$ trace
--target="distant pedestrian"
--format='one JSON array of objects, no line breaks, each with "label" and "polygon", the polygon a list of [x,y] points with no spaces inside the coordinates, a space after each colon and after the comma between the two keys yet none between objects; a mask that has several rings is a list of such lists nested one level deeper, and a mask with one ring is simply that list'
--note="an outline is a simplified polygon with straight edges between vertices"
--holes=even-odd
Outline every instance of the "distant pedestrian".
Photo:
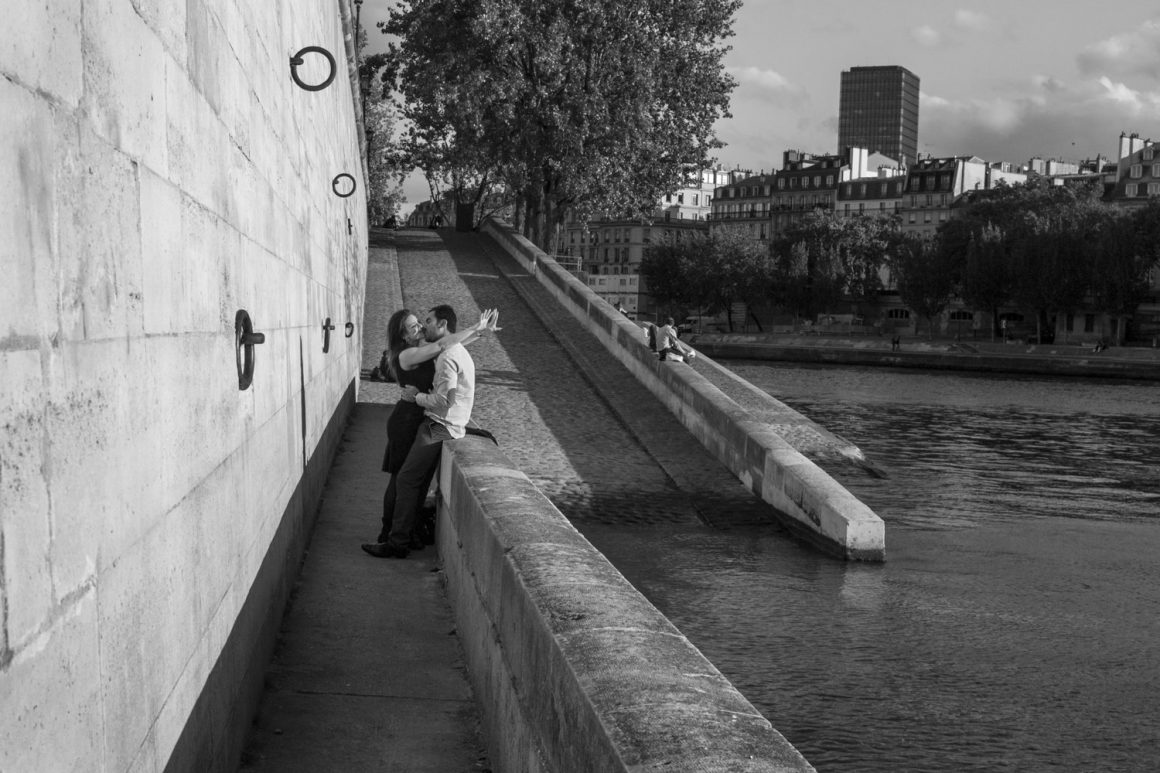
[{"label": "distant pedestrian", "polygon": [[657,330],[657,348],[659,359],[663,361],[671,357],[677,361],[686,362],[691,361],[695,356],[695,352],[680,340],[672,317],[668,317],[665,325]]},{"label": "distant pedestrian", "polygon": [[900,350],[900,343],[901,343],[899,335],[895,335],[892,339],[891,344],[892,348],[892,352]]}]

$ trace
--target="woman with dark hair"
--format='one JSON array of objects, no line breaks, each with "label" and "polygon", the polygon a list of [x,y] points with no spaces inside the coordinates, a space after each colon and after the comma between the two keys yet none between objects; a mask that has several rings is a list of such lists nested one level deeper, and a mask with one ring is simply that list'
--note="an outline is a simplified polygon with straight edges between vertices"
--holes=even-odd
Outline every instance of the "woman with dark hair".
[{"label": "woman with dark hair", "polygon": [[[467,345],[477,340],[484,330],[497,331],[498,311],[493,309],[483,311],[477,324],[433,342],[428,343],[423,341],[423,328],[416,315],[404,308],[394,313],[388,323],[388,366],[391,375],[400,388],[414,387],[421,392],[430,392],[433,386],[436,358],[443,350],[456,343]],[[424,417],[424,409],[415,402],[399,399],[387,422],[387,440],[382,467],[383,471],[391,473],[391,480],[384,495],[383,530],[377,542],[385,542],[393,517],[395,476],[401,467],[414,441]],[[421,543],[412,548],[422,548]]]}]

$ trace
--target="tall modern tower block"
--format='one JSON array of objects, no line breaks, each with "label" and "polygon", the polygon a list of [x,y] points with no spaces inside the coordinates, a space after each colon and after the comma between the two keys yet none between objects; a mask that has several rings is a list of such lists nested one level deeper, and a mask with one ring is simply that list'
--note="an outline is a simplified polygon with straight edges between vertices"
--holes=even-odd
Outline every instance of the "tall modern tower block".
[{"label": "tall modern tower block", "polygon": [[917,159],[919,107],[919,77],[902,66],[870,66],[852,68],[841,73],[838,154],[850,147],[858,147],[879,153],[911,166]]}]

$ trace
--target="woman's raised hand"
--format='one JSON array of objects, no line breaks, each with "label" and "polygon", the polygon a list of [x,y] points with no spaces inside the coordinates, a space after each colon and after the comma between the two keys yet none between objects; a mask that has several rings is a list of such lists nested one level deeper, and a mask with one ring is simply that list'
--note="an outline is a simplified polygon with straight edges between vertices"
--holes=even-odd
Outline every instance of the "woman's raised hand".
[{"label": "woman's raised hand", "polygon": [[492,332],[497,332],[503,329],[497,326],[499,312],[498,309],[493,309],[488,311],[490,317],[486,328]]}]

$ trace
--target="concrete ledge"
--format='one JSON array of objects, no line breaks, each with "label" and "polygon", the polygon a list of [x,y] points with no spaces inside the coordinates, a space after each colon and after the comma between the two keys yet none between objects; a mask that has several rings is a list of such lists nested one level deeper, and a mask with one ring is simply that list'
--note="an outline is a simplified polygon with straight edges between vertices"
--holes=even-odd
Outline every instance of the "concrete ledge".
[{"label": "concrete ledge", "polygon": [[483,712],[487,745],[495,769],[506,771],[811,771],[812,767],[686,638],[594,549],[540,491],[490,442],[471,437],[445,443],[441,468],[437,543],[473,689]]},{"label": "concrete ledge", "polygon": [[773,506],[796,534],[825,551],[848,559],[881,561],[885,559],[885,522],[818,466],[791,447],[691,367],[660,361],[641,339],[640,328],[606,303],[594,292],[508,226],[488,218],[482,228],[525,267],[569,311],[676,416],[696,438],[757,495]]}]

